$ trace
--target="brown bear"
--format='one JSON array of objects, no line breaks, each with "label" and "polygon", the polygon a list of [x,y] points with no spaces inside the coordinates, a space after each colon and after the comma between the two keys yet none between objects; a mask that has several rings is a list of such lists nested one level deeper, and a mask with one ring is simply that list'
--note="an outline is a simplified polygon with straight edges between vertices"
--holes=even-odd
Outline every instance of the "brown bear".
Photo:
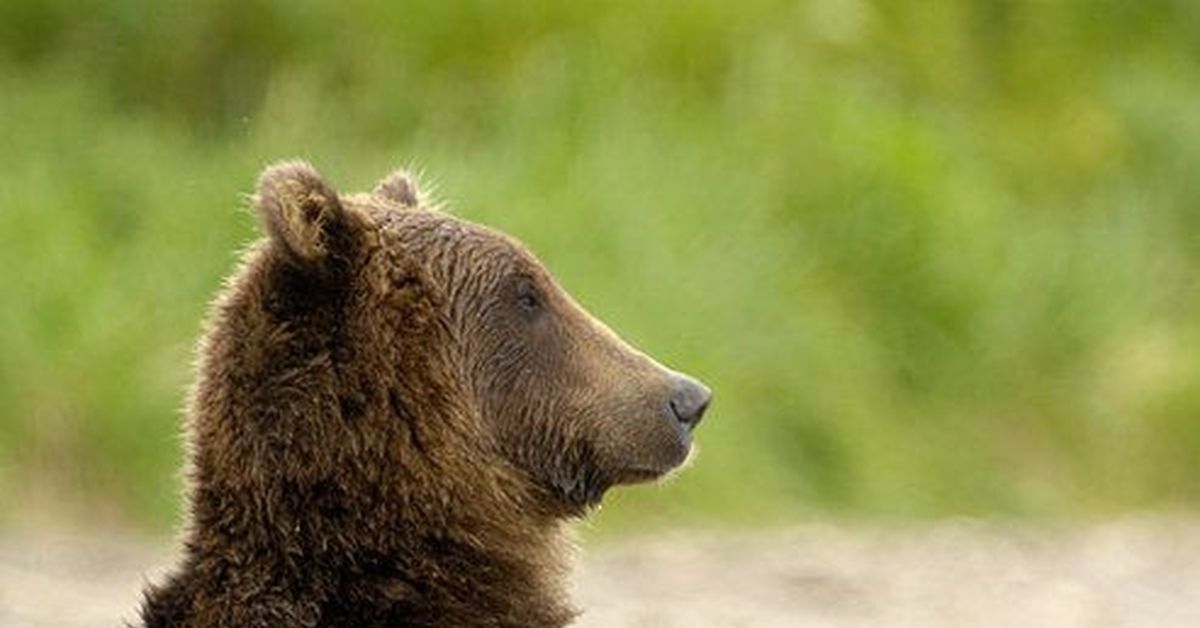
[{"label": "brown bear", "polygon": [[262,174],[253,203],[268,236],[250,248],[210,314],[187,414],[189,496],[182,561],[164,583],[149,587],[140,614],[145,627],[533,627],[565,625],[575,613],[564,596],[564,523],[586,513],[614,485],[653,480],[681,464],[689,455],[692,432],[711,400],[708,388],[636,351],[574,302],[527,249],[507,235],[453,217],[427,202],[407,175],[395,172],[368,194],[339,195],[305,162],[272,165]]}]

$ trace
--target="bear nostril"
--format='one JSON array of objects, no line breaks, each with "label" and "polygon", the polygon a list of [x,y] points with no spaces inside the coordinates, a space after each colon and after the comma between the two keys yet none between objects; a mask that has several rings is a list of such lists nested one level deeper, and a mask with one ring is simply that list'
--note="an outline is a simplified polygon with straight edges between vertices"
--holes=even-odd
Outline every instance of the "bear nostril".
[{"label": "bear nostril", "polygon": [[701,420],[711,401],[712,393],[705,385],[685,375],[680,374],[675,377],[675,390],[669,403],[673,416],[682,424],[689,429],[693,429]]}]

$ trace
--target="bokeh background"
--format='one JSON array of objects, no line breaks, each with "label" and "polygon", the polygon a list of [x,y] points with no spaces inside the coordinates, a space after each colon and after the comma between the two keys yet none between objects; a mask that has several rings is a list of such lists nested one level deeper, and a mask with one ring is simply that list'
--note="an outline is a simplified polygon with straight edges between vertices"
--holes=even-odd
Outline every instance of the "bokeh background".
[{"label": "bokeh background", "polygon": [[0,521],[49,519],[168,533],[179,517],[180,411],[193,347],[207,303],[257,230],[244,200],[262,166],[281,157],[308,157],[343,191],[363,190],[397,164],[420,168],[455,213],[512,232],[530,244],[580,301],[647,351],[708,381],[717,392],[695,465],[667,487],[617,491],[593,527],[600,532],[710,524],[738,526],[817,518],[911,521],[964,514],[1040,520],[1103,517],[1133,511],[1194,509],[1200,498],[1200,81],[1200,4],[1187,0],[766,1],[420,2],[214,0],[203,2],[4,0],[0,13]]}]

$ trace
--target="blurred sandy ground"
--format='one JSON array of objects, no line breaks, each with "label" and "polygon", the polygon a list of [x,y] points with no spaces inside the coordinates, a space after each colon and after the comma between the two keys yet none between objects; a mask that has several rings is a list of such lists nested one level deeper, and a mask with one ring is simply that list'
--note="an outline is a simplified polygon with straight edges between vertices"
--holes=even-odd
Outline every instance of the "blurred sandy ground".
[{"label": "blurred sandy ground", "polygon": [[[575,584],[577,600],[586,611],[576,625],[587,628],[806,627],[980,627],[1063,628],[1086,627],[1192,628],[1200,627],[1200,519],[1145,515],[1086,525],[1043,527],[964,521],[896,527],[810,525],[765,532],[681,532],[641,539],[590,543],[584,549]],[[86,535],[42,530],[11,532],[0,538],[0,628],[67,628],[120,625],[133,617],[143,582],[161,573],[172,557],[169,545],[113,535]]]}]

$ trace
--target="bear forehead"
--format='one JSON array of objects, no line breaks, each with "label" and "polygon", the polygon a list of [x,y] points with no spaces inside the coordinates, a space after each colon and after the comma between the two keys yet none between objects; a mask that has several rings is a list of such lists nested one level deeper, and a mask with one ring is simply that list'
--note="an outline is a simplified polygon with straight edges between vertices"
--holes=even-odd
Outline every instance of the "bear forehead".
[{"label": "bear forehead", "polygon": [[471,222],[436,208],[407,209],[365,193],[347,198],[346,205],[367,218],[368,222],[378,231],[384,246],[406,249],[424,259],[444,257],[446,262],[484,263],[495,270],[518,270],[540,274],[541,264],[524,244],[512,236],[484,225]]}]

